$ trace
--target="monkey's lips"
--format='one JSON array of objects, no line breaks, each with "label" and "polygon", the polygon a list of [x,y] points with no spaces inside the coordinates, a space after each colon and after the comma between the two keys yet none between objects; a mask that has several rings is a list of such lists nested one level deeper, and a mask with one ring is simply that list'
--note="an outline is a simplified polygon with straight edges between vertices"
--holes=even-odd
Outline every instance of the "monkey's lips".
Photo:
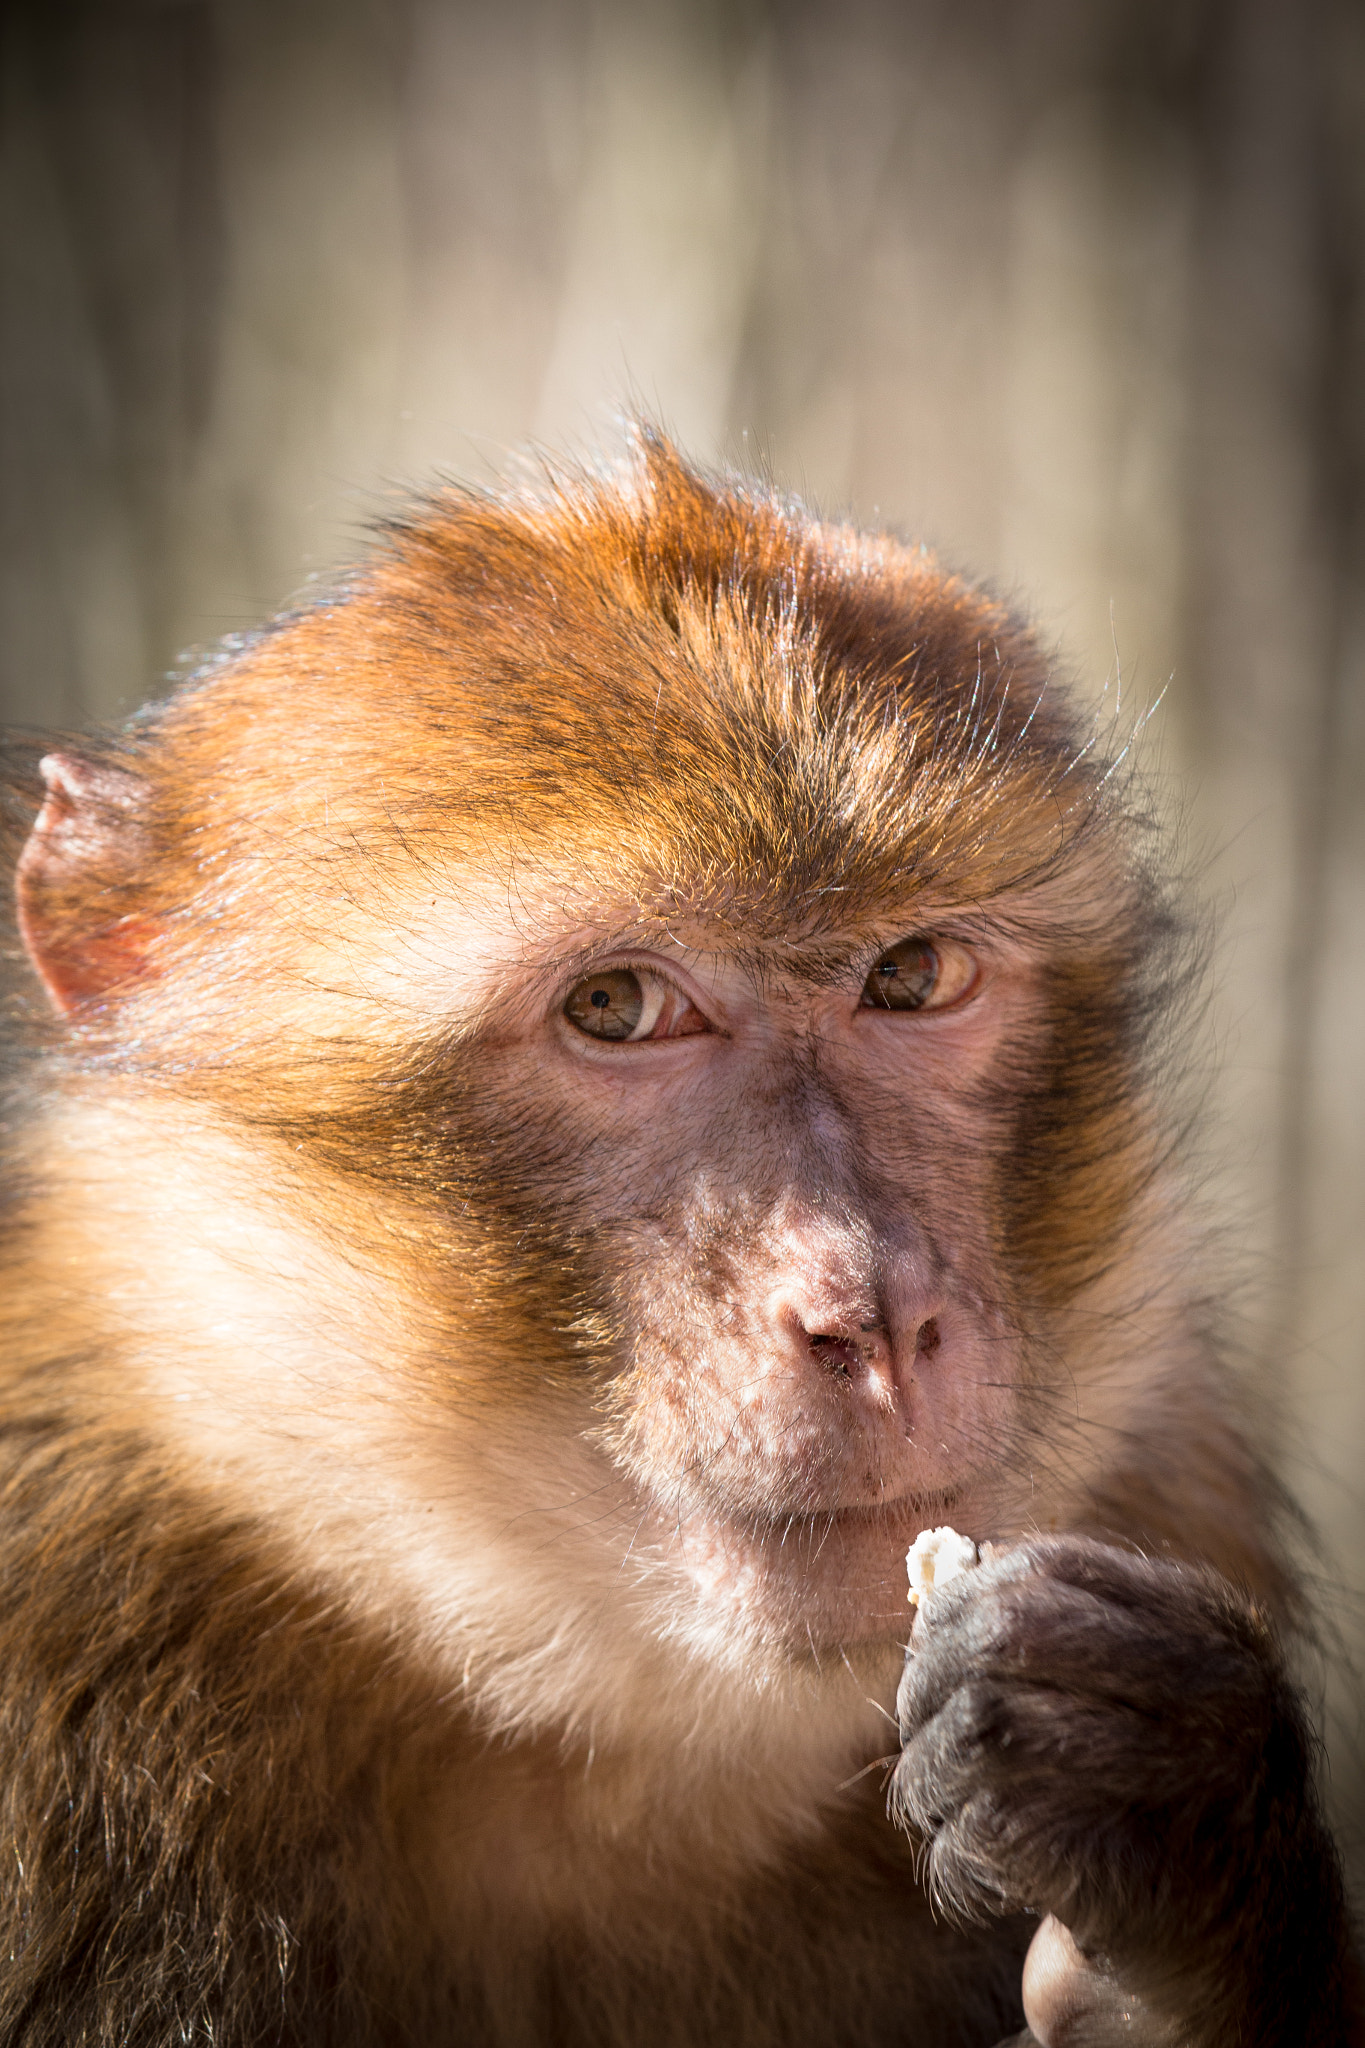
[{"label": "monkey's lips", "polygon": [[972,1524],[974,1505],[965,1486],[905,1496],[877,1507],[843,1507],[816,1514],[767,1521],[694,1512],[672,1523],[673,1551],[696,1598],[710,1613],[768,1641],[800,1652],[821,1651],[870,1641],[906,1638],[911,1620],[907,1603],[906,1550],[921,1531],[951,1518],[960,1526]]}]

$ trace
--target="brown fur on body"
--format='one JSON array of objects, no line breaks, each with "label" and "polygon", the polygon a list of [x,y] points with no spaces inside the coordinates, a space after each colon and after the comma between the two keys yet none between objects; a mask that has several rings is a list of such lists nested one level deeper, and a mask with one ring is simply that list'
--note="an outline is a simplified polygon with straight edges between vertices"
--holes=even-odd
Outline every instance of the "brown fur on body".
[{"label": "brown fur on body", "polygon": [[943,2039],[978,2039],[1012,2011],[1015,1986],[979,1934],[941,1935],[920,1983],[888,1976],[884,1959],[923,1939],[928,1910],[887,1827],[850,1812],[818,1849],[710,1896],[691,1896],[642,1867],[637,1846],[621,1859],[621,1903],[610,1919],[540,1915],[533,1929],[474,1923],[452,1945],[412,1857],[434,1781],[453,1782],[482,1808],[501,1800],[512,1821],[564,1771],[585,1766],[552,1743],[513,1759],[473,1738],[459,1704],[442,1697],[399,1640],[364,1628],[271,1556],[259,1529],[212,1523],[131,1445],[81,1445],[81,1469],[61,1475],[51,1432],[38,1429],[12,1465],[6,1500],[12,1563],[2,1611],[6,1657],[5,1914],[12,1952],[0,1981],[1,2037],[26,2043],[318,2042],[784,2040],[796,2001],[831,2041],[896,2032],[920,2003],[949,2005],[951,1982],[981,1980]]},{"label": "brown fur on body", "polygon": [[[997,1344],[1001,1386],[935,1393],[954,1424],[906,1516],[963,1497],[982,1536],[1071,1529],[1206,1560],[1275,1607],[1289,1599],[1256,1454],[1236,1423],[1181,1220],[1169,1134],[1152,1101],[1182,944],[1136,825],[1015,619],[922,554],[818,524],[765,492],[704,479],[649,436],[628,472],[495,497],[445,492],[417,509],[338,593],[242,645],[55,782],[26,857],[25,930],[60,1015],[22,984],[4,1328],[0,1630],[6,1831],[0,2042],[34,2044],[880,2042],[989,2043],[1019,2023],[1020,1924],[958,1929],[930,1914],[911,1847],[885,1820],[879,1772],[907,1619],[851,1613],[880,1467],[850,1485],[852,1449],[826,1450],[782,1375],[750,1411],[712,1360],[743,1352],[745,1294],[814,1244],[831,1269],[884,1277],[897,1244],[939,1277],[978,1383]],[[720,964],[781,1004],[822,1001],[873,947],[922,924],[996,948],[1011,1021],[943,1095],[838,1077],[818,1044],[792,1036],[767,1082],[688,1124],[671,1178],[655,1179],[634,1123],[581,1091],[547,1108],[530,1036],[552,991],[607,943]]]}]

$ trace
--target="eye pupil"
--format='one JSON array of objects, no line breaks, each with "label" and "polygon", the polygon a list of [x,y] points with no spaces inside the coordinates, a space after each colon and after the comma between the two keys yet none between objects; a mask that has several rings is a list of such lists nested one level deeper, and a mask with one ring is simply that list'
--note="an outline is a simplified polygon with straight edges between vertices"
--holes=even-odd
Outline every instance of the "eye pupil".
[{"label": "eye pupil", "polygon": [[596,988],[591,992],[590,1001],[595,1008],[602,1009],[609,1007],[611,1000],[609,992],[601,988]]},{"label": "eye pupil", "polygon": [[900,970],[896,962],[888,960],[879,962],[876,970],[878,974],[887,977],[895,976]]}]

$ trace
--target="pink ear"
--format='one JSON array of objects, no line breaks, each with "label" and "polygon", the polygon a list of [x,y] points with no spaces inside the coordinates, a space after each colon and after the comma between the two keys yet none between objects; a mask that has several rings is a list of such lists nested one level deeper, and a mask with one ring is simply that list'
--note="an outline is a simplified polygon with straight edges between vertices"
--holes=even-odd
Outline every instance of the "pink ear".
[{"label": "pink ear", "polygon": [[17,866],[16,879],[19,931],[28,954],[57,1012],[69,1014],[145,973],[147,948],[157,928],[152,920],[114,907],[139,867],[146,836],[137,816],[144,796],[142,785],[127,771],[90,763],[69,755],[51,754],[40,762],[47,793]]}]

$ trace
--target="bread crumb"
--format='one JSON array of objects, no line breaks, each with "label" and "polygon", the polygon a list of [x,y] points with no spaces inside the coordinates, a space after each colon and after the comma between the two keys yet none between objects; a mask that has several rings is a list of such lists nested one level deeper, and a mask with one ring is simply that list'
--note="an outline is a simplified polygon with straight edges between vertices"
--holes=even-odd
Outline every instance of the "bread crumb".
[{"label": "bread crumb", "polygon": [[919,1533],[907,1554],[906,1561],[909,1578],[908,1602],[916,1606],[939,1585],[980,1563],[976,1542],[946,1525]]}]

